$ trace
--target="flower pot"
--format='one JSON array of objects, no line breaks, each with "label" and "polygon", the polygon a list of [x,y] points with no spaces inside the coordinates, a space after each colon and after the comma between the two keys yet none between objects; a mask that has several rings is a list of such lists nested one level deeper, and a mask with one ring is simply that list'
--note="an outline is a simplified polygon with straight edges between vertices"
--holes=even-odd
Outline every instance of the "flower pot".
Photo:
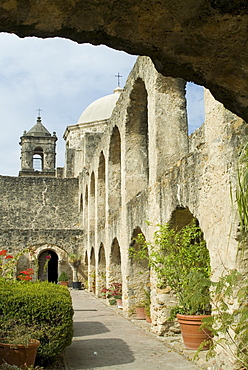
[{"label": "flower pot", "polygon": [[61,281],[58,283],[62,286],[68,286],[68,281]]},{"label": "flower pot", "polygon": [[150,317],[150,316],[145,315],[146,322],[148,323],[152,323],[152,321]]},{"label": "flower pot", "polygon": [[146,319],[145,314],[145,308],[143,307],[137,307],[135,308],[136,312],[136,318],[139,320],[144,320]]},{"label": "flower pot", "polygon": [[31,340],[28,346],[20,345],[15,345],[11,344],[3,343],[2,344],[0,340],[0,364],[4,364],[5,362],[11,365],[15,365],[19,367],[20,368],[24,368],[24,366],[28,367],[34,365],[37,351],[38,347],[40,343],[38,340]]},{"label": "flower pot", "polygon": [[[209,317],[209,315],[187,315],[177,314],[177,318],[180,325],[182,335],[185,347],[188,349],[197,350],[201,343],[206,340],[211,339],[211,333],[208,329],[204,328],[205,329],[199,329],[202,324],[202,319],[206,317]],[[207,349],[209,348],[209,344],[205,346],[201,349]]]},{"label": "flower pot", "polygon": [[81,288],[81,282],[77,281],[76,282],[72,282],[73,288],[73,289],[78,290],[82,289]]},{"label": "flower pot", "polygon": [[124,308],[123,307],[122,303],[122,299],[120,298],[116,298],[117,307],[120,309]]}]

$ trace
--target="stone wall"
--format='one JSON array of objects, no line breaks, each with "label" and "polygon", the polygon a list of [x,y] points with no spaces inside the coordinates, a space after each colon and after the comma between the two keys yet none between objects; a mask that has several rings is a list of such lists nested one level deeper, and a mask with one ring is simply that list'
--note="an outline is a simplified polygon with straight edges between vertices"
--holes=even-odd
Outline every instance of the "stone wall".
[{"label": "stone wall", "polygon": [[[124,314],[130,315],[148,283],[152,291],[152,315],[154,332],[161,335],[166,330],[169,306],[176,302],[170,290],[161,291],[156,288],[156,279],[154,274],[147,275],[148,271],[143,265],[143,271],[130,260],[128,252],[134,232],[138,227],[146,239],[151,241],[157,224],[168,222],[175,211],[184,209],[197,218],[204,235],[210,253],[212,270],[214,279],[221,274],[223,267],[237,267],[237,253],[238,249],[237,234],[238,224],[236,204],[232,204],[230,190],[235,195],[237,176],[236,168],[238,149],[242,141],[246,139],[246,125],[243,120],[229,112],[206,91],[205,96],[206,119],[202,127],[188,137],[187,132],[187,118],[184,81],[164,77],[158,74],[148,58],[140,57],[134,67],[98,145],[95,147],[94,156],[90,153],[91,163],[87,162],[86,172],[79,176],[79,190],[83,205],[81,224],[85,231],[81,248],[87,255],[90,275],[93,269],[98,270],[100,245],[104,247],[106,263],[106,284],[113,282],[113,278],[118,279],[119,271],[111,257],[113,242],[120,250],[124,305]],[[100,267],[101,273],[103,269],[102,263]]]},{"label": "stone wall", "polygon": [[1,204],[0,214],[1,224],[1,229],[27,229],[31,230],[40,229],[78,229],[78,213],[79,209],[78,188],[78,179],[37,178],[29,177],[30,178],[0,176]]}]

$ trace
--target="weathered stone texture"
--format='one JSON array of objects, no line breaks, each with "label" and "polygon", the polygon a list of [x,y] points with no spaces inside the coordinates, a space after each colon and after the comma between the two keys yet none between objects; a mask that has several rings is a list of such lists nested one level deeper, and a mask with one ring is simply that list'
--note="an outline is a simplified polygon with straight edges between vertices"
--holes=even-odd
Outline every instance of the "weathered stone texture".
[{"label": "weathered stone texture", "polygon": [[66,37],[79,43],[88,42],[95,44],[103,44],[133,54],[150,56],[161,73],[167,76],[178,77],[203,85],[211,90],[212,94],[228,108],[248,121],[247,97],[248,85],[247,65],[248,57],[246,43],[247,39],[248,11],[247,1],[241,0],[228,1],[206,0],[186,0],[140,1],[127,0],[121,3],[116,0],[66,0],[62,1],[56,0],[33,2],[26,0],[0,0],[0,31],[15,33],[21,37],[29,36],[46,37]]},{"label": "weathered stone texture", "polygon": [[0,176],[1,202],[1,208],[0,212],[1,222],[1,229],[78,229],[78,179],[66,179],[30,178]]}]

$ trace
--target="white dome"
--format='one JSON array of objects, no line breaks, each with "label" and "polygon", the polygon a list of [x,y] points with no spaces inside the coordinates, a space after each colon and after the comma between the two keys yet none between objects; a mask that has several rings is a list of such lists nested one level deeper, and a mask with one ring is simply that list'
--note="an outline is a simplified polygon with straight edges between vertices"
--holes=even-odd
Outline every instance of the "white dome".
[{"label": "white dome", "polygon": [[80,117],[78,121],[78,124],[94,122],[105,120],[110,118],[113,110],[119,97],[122,90],[119,86],[114,91],[114,93],[98,99],[90,104],[83,112]]}]

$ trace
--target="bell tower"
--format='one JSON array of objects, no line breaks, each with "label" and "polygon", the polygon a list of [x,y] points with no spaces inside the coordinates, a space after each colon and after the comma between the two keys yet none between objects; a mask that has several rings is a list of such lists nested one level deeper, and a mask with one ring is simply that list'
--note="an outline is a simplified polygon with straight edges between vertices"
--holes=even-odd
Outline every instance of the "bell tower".
[{"label": "bell tower", "polygon": [[41,117],[38,115],[36,124],[27,132],[25,130],[23,134],[20,139],[21,151],[21,171],[19,172],[19,176],[26,176],[53,177],[55,176],[56,154],[56,145],[57,137],[54,131],[52,136],[49,131],[45,128],[41,122]]}]

